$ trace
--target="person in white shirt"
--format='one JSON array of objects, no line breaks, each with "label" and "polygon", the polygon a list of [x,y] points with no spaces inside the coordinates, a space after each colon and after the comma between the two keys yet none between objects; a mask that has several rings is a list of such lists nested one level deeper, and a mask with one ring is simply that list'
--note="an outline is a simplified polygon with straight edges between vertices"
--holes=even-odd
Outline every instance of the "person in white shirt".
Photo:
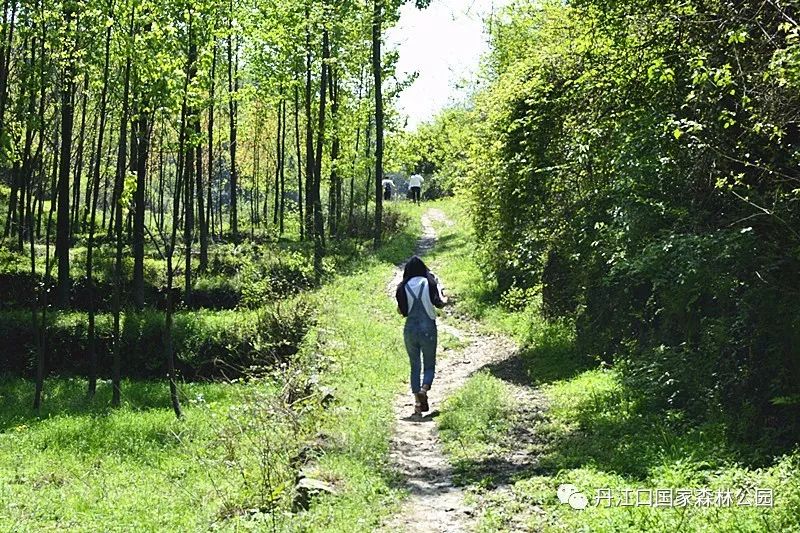
[{"label": "person in white shirt", "polygon": [[413,174],[409,179],[409,183],[410,189],[412,193],[412,199],[415,203],[419,204],[421,200],[421,189],[424,179],[421,175],[417,174]]},{"label": "person in white shirt", "polygon": [[383,199],[386,201],[390,201],[392,197],[392,191],[395,186],[393,181],[384,175],[384,178],[381,183],[382,183],[383,193]]}]

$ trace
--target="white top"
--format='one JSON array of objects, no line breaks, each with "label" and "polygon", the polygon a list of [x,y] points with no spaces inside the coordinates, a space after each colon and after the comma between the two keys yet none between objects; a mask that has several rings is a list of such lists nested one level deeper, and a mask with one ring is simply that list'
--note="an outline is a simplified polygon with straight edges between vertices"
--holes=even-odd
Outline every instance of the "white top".
[{"label": "white top", "polygon": [[387,185],[394,187],[394,182],[390,179],[383,179],[381,183],[384,188]]},{"label": "white top", "polygon": [[[430,299],[430,293],[428,285],[428,281],[425,277],[419,276],[410,279],[407,283],[405,287],[408,304],[408,311],[410,312],[415,302],[414,296],[419,293],[421,284],[424,288],[422,292],[421,300],[424,308],[429,317],[435,321],[436,317],[436,310]],[[439,291],[439,295],[440,299],[444,299],[441,293],[442,288],[440,283],[437,280],[437,287]]]},{"label": "white top", "polygon": [[409,179],[409,186],[412,187],[421,187],[424,181],[424,179],[421,175],[417,174],[413,174]]}]

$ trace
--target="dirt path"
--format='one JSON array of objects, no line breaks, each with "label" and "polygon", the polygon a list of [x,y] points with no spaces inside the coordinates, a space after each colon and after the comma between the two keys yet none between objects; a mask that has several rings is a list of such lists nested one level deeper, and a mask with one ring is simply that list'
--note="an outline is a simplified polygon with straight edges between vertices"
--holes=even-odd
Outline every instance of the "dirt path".
[{"label": "dirt path", "polygon": [[[394,401],[394,410],[398,421],[391,441],[390,456],[393,468],[399,473],[409,494],[400,512],[385,525],[385,530],[403,531],[457,532],[470,530],[478,511],[464,504],[462,488],[454,485],[453,471],[443,452],[435,422],[442,400],[464,384],[468,377],[481,368],[512,368],[517,348],[513,342],[504,337],[479,334],[476,323],[466,321],[468,331],[449,325],[446,314],[438,319],[439,330],[449,332],[468,346],[462,350],[441,353],[438,357],[436,379],[428,396],[433,412],[421,419],[411,417],[414,402],[410,391],[404,390]],[[424,233],[417,246],[417,254],[423,255],[435,246],[436,238],[434,223],[453,224],[439,209],[429,209],[422,217]],[[395,276],[387,286],[387,293],[393,297],[395,288],[402,278],[402,272],[398,269]]]}]

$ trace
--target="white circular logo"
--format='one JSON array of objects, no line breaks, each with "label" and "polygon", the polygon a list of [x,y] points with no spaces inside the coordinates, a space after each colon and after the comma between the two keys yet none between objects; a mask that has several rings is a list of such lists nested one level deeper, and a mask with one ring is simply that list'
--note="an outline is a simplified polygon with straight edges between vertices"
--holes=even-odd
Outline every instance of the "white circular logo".
[{"label": "white circular logo", "polygon": [[571,484],[563,484],[558,487],[557,492],[558,497],[560,502],[564,504],[568,503],[570,496],[578,491],[577,487]]},{"label": "white circular logo", "polygon": [[569,504],[573,509],[582,510],[588,506],[588,498],[578,490],[576,486],[571,484],[561,484],[557,490],[557,494],[559,501],[563,504]]},{"label": "white circular logo", "polygon": [[586,508],[588,504],[588,499],[582,492],[576,492],[571,494],[568,500],[569,505],[574,509],[578,510],[582,510]]}]

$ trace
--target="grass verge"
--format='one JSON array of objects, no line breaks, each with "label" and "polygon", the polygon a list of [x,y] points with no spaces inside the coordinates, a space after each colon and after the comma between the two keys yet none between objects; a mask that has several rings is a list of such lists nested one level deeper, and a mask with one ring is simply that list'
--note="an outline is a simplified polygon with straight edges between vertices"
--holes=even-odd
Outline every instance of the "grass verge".
[{"label": "grass verge", "polygon": [[[616,370],[597,366],[592,359],[576,351],[570,323],[548,323],[540,318],[535,298],[521,306],[519,296],[495,297],[493,284],[485,278],[475,257],[462,251],[475,248],[475,240],[465,211],[455,198],[438,204],[455,224],[438,226],[441,245],[433,252],[431,264],[453,293],[457,312],[479,319],[487,330],[508,333],[518,341],[525,374],[516,378],[540,389],[549,407],[545,416],[528,429],[538,437],[529,445],[532,460],[500,486],[481,473],[488,458],[514,454],[517,443],[499,418],[506,415],[484,416],[487,406],[503,405],[513,385],[477,375],[445,405],[439,422],[445,446],[465,483],[480,509],[480,531],[800,531],[800,453],[764,458],[765,467],[746,466],[740,453],[726,441],[724,428],[718,425],[695,425],[684,419],[680,412],[650,412],[640,398],[626,388]],[[558,500],[556,490],[563,483],[571,483],[587,496],[589,507],[578,511]],[[772,490],[772,506],[756,505],[756,490]],[[690,493],[687,504],[680,503]]]},{"label": "grass verge", "polygon": [[[393,508],[400,496],[386,467],[389,436],[393,420],[391,400],[405,377],[407,364],[401,337],[402,322],[385,290],[396,264],[408,257],[419,235],[419,207],[403,206],[412,221],[408,228],[307,296],[317,310],[318,321],[293,365],[277,368],[273,376],[253,382],[181,384],[185,418],[177,421],[169,408],[168,389],[163,381],[124,381],[122,408],[110,409],[110,384],[102,382],[93,401],[86,400],[84,379],[48,378],[43,411],[32,413],[32,383],[17,378],[0,380],[0,531],[196,531],[200,530],[349,531],[374,528]],[[298,469],[331,485],[335,493],[314,497],[305,510],[291,507]],[[332,390],[333,401],[322,399],[324,390]]]}]

